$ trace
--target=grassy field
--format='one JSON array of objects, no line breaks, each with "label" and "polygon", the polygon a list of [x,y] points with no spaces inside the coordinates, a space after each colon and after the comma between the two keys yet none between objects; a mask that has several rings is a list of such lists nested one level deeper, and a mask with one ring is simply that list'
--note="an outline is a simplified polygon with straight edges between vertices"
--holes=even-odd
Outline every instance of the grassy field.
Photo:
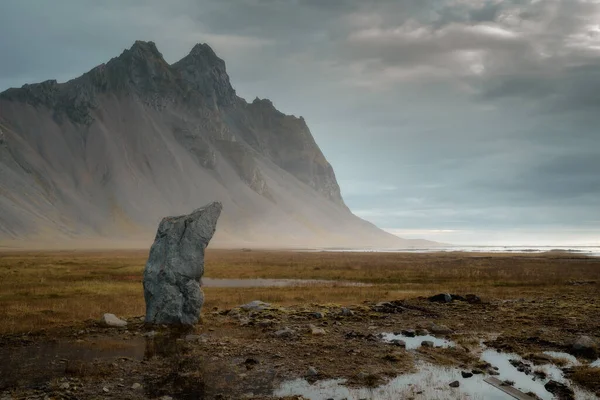
[{"label": "grassy field", "polygon": [[[444,291],[462,293],[471,293],[499,298],[533,296],[563,288],[572,281],[600,281],[600,259],[563,254],[479,254],[457,253],[416,254],[402,253],[353,253],[208,250],[206,258],[205,276],[213,278],[279,278],[328,280],[333,283],[306,287],[262,288],[205,288],[205,310],[235,306],[256,299],[282,304],[321,303],[356,304],[366,300],[376,301],[412,297]],[[89,319],[97,319],[107,311],[125,317],[144,315],[142,275],[148,251],[120,251],[96,252],[0,252],[0,334],[18,333],[65,326],[75,326]],[[336,286],[335,281],[369,282],[369,286]]]}]

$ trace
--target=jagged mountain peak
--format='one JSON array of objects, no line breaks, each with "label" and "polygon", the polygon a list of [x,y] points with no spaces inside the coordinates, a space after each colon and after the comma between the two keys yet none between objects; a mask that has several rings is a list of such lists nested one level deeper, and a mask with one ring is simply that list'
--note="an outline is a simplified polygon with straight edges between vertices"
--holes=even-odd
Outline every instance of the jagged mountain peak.
[{"label": "jagged mountain peak", "polygon": [[0,142],[0,238],[22,238],[49,232],[52,237],[59,231],[67,239],[82,234],[92,237],[108,237],[116,233],[126,237],[141,235],[166,215],[182,214],[215,199],[223,202],[222,240],[280,245],[337,244],[396,243],[396,239],[352,215],[344,203],[333,169],[319,148],[303,118],[281,113],[269,99],[255,99],[251,104],[238,97],[230,82],[224,62],[208,44],[198,44],[182,59],[170,66],[153,42],[137,41],[118,56],[65,83],[47,81],[0,93],[0,129],[3,133]]},{"label": "jagged mountain peak", "polygon": [[194,46],[188,55],[172,65],[172,69],[179,74],[189,97],[196,97],[200,94],[207,102],[215,107],[222,106],[229,106],[235,103],[237,99],[236,93],[231,84],[224,60],[218,57],[209,45],[199,43]]},{"label": "jagged mountain peak", "polygon": [[131,55],[137,58],[159,59],[163,59],[163,57],[159,50],[157,49],[156,44],[152,41],[144,41],[138,40],[128,49],[123,51],[122,55]]}]

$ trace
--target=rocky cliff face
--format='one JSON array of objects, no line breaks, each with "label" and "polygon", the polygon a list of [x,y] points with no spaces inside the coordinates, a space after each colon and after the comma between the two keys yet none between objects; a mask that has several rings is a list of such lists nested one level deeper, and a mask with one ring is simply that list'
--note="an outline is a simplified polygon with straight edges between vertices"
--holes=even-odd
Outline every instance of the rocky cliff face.
[{"label": "rocky cliff face", "polygon": [[217,232],[215,242],[296,245],[349,245],[369,242],[373,245],[400,244],[397,240],[351,214],[344,204],[333,170],[315,142],[303,118],[283,114],[268,100],[255,99],[251,104],[238,97],[232,87],[223,62],[207,44],[196,45],[186,57],[170,66],[153,43],[139,41],[119,56],[66,83],[47,81],[0,93],[0,239],[32,237],[73,238],[134,237],[150,241],[152,234],[146,230],[163,216],[187,212],[214,199],[224,203],[223,232]]}]

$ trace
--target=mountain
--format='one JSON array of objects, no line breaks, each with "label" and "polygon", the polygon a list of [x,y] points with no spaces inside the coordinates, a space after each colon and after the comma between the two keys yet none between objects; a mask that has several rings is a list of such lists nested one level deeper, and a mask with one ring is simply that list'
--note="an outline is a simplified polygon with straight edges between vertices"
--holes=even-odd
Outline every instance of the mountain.
[{"label": "mountain", "polygon": [[161,217],[187,213],[215,199],[223,203],[223,212],[213,243],[218,246],[297,246],[400,247],[425,244],[400,239],[353,215],[345,205],[333,170],[314,140],[303,118],[282,114],[269,100],[256,98],[251,104],[237,96],[222,61],[207,44],[197,44],[186,57],[173,64],[167,63],[152,42],[139,41],[119,56],[66,83],[52,80],[8,90],[0,94],[0,241],[7,245],[74,247],[83,246],[136,247],[150,245]]}]

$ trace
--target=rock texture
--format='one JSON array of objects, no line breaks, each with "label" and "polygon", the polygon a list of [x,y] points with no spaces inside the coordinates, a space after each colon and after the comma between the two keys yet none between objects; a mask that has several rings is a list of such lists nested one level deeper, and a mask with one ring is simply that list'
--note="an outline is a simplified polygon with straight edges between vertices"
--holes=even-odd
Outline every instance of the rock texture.
[{"label": "rock texture", "polygon": [[222,205],[216,201],[206,206],[198,209],[190,214],[176,217],[166,217],[160,223],[154,243],[151,248],[144,274],[144,293],[146,304],[146,322],[157,324],[173,324],[192,325],[198,322],[204,297],[200,285],[200,281],[204,271],[204,252],[215,231],[217,222],[222,210]]},{"label": "rock texture", "polygon": [[30,243],[56,241],[76,246],[75,237],[87,247],[106,241],[107,246],[146,247],[152,240],[148,234],[164,215],[182,214],[202,203],[218,200],[225,206],[214,244],[241,246],[300,246],[389,247],[428,246],[424,241],[403,241],[354,216],[344,204],[333,169],[315,142],[304,118],[280,113],[269,99],[256,99],[250,103],[237,96],[222,61],[207,44],[197,44],[185,58],[173,64],[167,63],[153,43],[138,41],[119,56],[66,83],[51,81],[28,85],[0,93],[0,244],[12,240]]},{"label": "rock texture", "polygon": [[105,313],[101,319],[101,323],[106,326],[113,327],[123,327],[127,326],[127,322],[118,318],[115,314]]}]

